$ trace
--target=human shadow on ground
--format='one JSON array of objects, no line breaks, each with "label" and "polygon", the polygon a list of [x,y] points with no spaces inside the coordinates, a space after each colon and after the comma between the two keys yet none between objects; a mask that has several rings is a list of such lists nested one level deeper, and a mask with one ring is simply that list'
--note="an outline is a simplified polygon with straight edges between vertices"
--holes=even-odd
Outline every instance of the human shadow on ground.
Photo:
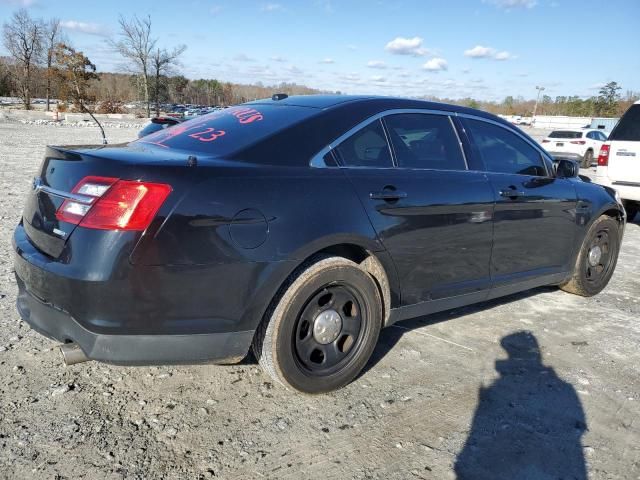
[{"label": "human shadow on ground", "polygon": [[557,376],[553,368],[543,365],[540,349],[536,337],[529,332],[521,331],[502,337],[501,344],[508,355],[508,359],[495,361],[495,367],[500,376],[488,387],[480,386],[477,407],[465,445],[457,457],[454,468],[459,480],[510,479],[526,480],[549,479],[586,480],[587,476],[581,438],[587,428],[584,411],[574,388]]}]

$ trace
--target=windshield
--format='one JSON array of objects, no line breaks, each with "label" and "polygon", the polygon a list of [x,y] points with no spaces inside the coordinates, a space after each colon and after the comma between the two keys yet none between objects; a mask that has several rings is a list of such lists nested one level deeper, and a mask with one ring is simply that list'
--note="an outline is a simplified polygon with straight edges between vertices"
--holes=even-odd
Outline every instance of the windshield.
[{"label": "windshield", "polygon": [[176,149],[216,156],[226,156],[269,136],[313,115],[317,110],[312,108],[289,106],[257,105],[240,105],[204,115],[148,135],[134,142],[151,144],[166,148]]}]

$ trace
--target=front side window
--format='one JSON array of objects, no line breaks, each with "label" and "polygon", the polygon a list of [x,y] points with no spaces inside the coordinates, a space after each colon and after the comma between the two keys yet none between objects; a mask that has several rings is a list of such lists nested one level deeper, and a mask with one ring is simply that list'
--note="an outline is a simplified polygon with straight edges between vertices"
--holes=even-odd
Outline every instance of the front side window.
[{"label": "front side window", "polygon": [[342,142],[335,150],[344,166],[353,167],[388,168],[393,166],[390,151],[380,120],[377,120],[364,127]]},{"label": "front side window", "polygon": [[547,176],[540,152],[519,136],[503,127],[486,122],[463,118],[463,124],[476,153],[484,163],[487,171],[502,173],[539,176]]},{"label": "front side window", "polygon": [[404,168],[421,169],[465,170],[466,166],[459,142],[448,117],[443,115],[423,114],[396,114],[385,117],[385,121],[391,142],[397,159],[398,167]]}]

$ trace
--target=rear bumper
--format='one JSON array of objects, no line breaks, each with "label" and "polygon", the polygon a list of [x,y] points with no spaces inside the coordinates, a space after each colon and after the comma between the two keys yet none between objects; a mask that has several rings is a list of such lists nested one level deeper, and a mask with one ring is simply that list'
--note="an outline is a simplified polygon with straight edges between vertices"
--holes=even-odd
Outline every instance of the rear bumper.
[{"label": "rear bumper", "polygon": [[225,264],[172,266],[142,266],[130,264],[127,254],[109,255],[104,246],[95,242],[75,242],[69,258],[54,259],[45,255],[32,245],[23,228],[21,224],[15,230],[13,239],[15,272],[19,289],[17,308],[24,321],[41,333],[60,342],[76,342],[88,358],[115,364],[131,365],[211,363],[230,363],[242,359],[249,350],[255,329],[273,295],[271,273],[277,268],[287,269],[289,265],[261,262],[238,262]]},{"label": "rear bumper", "polygon": [[634,182],[621,180],[619,181],[612,181],[606,173],[606,168],[599,167],[595,179],[595,183],[607,186],[615,189],[623,200],[640,201],[640,182]]},{"label": "rear bumper", "polygon": [[253,331],[204,334],[170,335],[116,335],[95,333],[88,330],[73,319],[68,313],[42,301],[27,291],[24,282],[16,275],[19,290],[17,302],[17,308],[23,320],[38,332],[50,338],[63,343],[71,341],[77,343],[89,359],[121,365],[187,364],[208,362],[217,363],[230,363],[241,360],[246,354],[253,337]]}]

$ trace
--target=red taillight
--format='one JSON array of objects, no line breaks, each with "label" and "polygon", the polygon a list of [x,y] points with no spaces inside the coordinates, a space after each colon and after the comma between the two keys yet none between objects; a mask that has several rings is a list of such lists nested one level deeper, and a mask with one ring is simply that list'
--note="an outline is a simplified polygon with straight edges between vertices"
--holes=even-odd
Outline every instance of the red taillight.
[{"label": "red taillight", "polygon": [[608,166],[608,162],[610,149],[610,145],[604,143],[601,147],[598,158],[597,162],[598,166]]},{"label": "red taillight", "polygon": [[577,144],[582,145],[586,144],[586,141],[582,140],[573,140],[575,141],[570,141],[571,144]]},{"label": "red taillight", "polygon": [[77,200],[66,199],[56,212],[57,219],[63,221],[74,224],[78,224],[84,217],[94,204],[118,179],[109,177],[88,176],[84,178],[73,188],[72,193],[80,195]]},{"label": "red taillight", "polygon": [[56,214],[57,219],[88,228],[112,230],[146,230],[172,189],[169,185],[156,183],[118,180],[113,178],[97,177],[85,177],[72,191],[88,198],[80,201],[65,200]]}]

